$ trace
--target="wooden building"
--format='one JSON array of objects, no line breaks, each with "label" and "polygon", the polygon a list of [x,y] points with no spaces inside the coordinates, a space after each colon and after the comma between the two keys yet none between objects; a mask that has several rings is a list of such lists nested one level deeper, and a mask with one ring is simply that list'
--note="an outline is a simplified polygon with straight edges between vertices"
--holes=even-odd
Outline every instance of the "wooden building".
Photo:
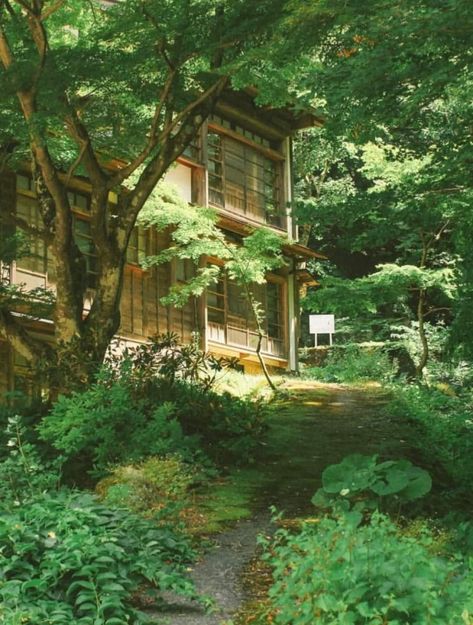
[{"label": "wooden building", "polygon": [[[186,201],[215,208],[219,216],[219,225],[230,236],[244,236],[262,224],[287,238],[284,249],[287,262],[284,268],[267,276],[266,285],[255,286],[257,298],[265,308],[265,338],[262,352],[269,367],[297,370],[298,317],[300,281],[309,279],[304,269],[306,260],[319,255],[297,243],[297,228],[289,208],[292,199],[291,136],[298,128],[319,123],[310,115],[297,117],[284,110],[264,110],[255,106],[250,94],[233,93],[220,103],[216,113],[203,126],[198,138],[168,172],[166,181],[175,185]],[[127,344],[139,343],[154,335],[174,331],[186,342],[198,337],[204,349],[221,355],[236,356],[248,372],[259,368],[255,352],[257,334],[253,319],[237,286],[224,276],[199,300],[194,299],[181,309],[165,306],[160,301],[171,285],[188,279],[195,269],[191,261],[178,261],[145,270],[139,264],[140,254],[152,255],[169,245],[169,234],[136,228],[129,244],[121,305],[121,326],[118,337]],[[24,285],[28,289],[43,287],[54,289],[54,267],[43,240],[29,234],[30,253],[1,268],[1,280]],[[86,258],[90,296],[93,297],[95,261],[88,212],[88,186],[86,180],[75,179],[70,182],[69,198],[74,211],[76,241]],[[16,175],[4,173],[0,177],[0,204],[15,204],[17,214],[33,225],[40,225],[40,217],[30,176],[26,173]],[[0,342],[0,392],[28,386],[28,363],[5,343]],[[52,321],[41,319],[35,322],[34,332],[53,335]],[[204,259],[200,262],[218,263],[218,259]]]}]

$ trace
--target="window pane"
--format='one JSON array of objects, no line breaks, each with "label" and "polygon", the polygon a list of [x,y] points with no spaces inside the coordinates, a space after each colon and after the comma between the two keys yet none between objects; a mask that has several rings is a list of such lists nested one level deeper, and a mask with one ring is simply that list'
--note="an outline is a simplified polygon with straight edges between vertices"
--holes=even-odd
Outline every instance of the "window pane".
[{"label": "window pane", "polygon": [[[23,231],[26,253],[18,258],[16,263],[18,267],[32,272],[46,274],[47,258],[47,251],[44,239],[38,234]],[[36,199],[27,196],[17,195],[16,213],[22,219],[30,226],[42,230],[43,224]],[[21,226],[17,230],[22,231]]]},{"label": "window pane", "polygon": [[17,190],[24,191],[32,191],[33,189],[33,183],[31,178],[27,176],[20,174],[16,176],[16,184]]}]

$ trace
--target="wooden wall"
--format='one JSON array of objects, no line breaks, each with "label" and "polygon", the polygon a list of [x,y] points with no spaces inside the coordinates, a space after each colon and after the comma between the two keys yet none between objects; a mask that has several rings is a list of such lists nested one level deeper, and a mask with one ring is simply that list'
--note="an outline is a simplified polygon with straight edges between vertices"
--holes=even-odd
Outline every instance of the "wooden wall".
[{"label": "wooden wall", "polygon": [[[135,339],[148,338],[158,334],[173,332],[179,335],[182,341],[187,342],[191,340],[193,331],[197,329],[196,304],[194,300],[189,301],[183,308],[179,309],[163,305],[159,299],[168,294],[171,284],[175,281],[174,268],[170,262],[147,270],[143,270],[137,265],[127,265],[125,270],[123,291],[121,301],[121,326],[118,334],[124,337],[128,336]],[[149,253],[155,253],[164,249],[169,245],[169,235],[164,233],[149,233],[149,240],[148,244],[152,251]]]}]

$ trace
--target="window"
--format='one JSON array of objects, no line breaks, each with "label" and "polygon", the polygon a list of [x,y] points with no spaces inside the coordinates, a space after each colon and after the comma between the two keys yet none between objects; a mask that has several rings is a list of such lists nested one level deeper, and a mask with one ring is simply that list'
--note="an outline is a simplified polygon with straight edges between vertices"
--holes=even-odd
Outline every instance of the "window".
[{"label": "window", "polygon": [[198,134],[185,149],[182,154],[182,156],[187,158],[197,163],[201,161],[200,138]]},{"label": "window", "polygon": [[146,231],[141,228],[135,227],[132,232],[129,240],[126,254],[128,263],[136,265],[139,265],[142,261],[147,252],[147,248],[146,244],[147,236]]},{"label": "window", "polygon": [[273,282],[268,282],[266,286],[266,316],[267,332],[268,336],[278,339],[283,339],[284,324],[281,304],[282,302],[281,284]]},{"label": "window", "polygon": [[[257,342],[257,328],[255,318],[247,297],[242,288],[234,282],[222,275],[216,284],[207,289],[207,317],[209,324],[209,337],[220,342],[239,345],[255,349]],[[263,350],[280,354],[284,352],[283,288],[279,282],[270,281],[262,285],[254,284],[251,288],[255,300],[261,304],[264,310],[263,331],[265,335],[270,340],[264,343]],[[222,335],[222,327],[226,332]]]},{"label": "window", "polygon": [[74,191],[67,191],[68,198],[71,208],[86,213],[90,211],[89,198],[85,195],[81,194]]},{"label": "window", "polygon": [[74,228],[74,238],[77,245],[85,258],[87,277],[87,286],[90,288],[95,288],[97,279],[97,257],[94,244],[91,233],[91,225],[89,221],[74,215],[74,220],[73,224]]},{"label": "window", "polygon": [[208,136],[209,200],[211,204],[240,212],[260,221],[266,221],[278,226],[283,226],[283,220],[281,212],[280,163],[266,156],[257,148],[210,130]]},{"label": "window", "polygon": [[[28,176],[22,175],[17,175],[16,180],[17,195],[16,204],[16,212],[18,217],[34,228],[41,232],[44,226],[36,198],[32,179]],[[47,248],[44,238],[39,234],[28,232],[24,233],[26,244],[27,254],[21,255],[16,262],[17,266],[27,271],[35,273],[45,274],[47,270]]]},{"label": "window", "polygon": [[195,265],[192,259],[183,259],[177,258],[175,261],[175,278],[177,282],[183,283],[187,282],[193,278],[195,274]]},{"label": "window", "polygon": [[211,286],[207,290],[207,315],[208,321],[212,323],[223,324],[225,323],[225,280],[223,276],[220,276],[216,284]]}]

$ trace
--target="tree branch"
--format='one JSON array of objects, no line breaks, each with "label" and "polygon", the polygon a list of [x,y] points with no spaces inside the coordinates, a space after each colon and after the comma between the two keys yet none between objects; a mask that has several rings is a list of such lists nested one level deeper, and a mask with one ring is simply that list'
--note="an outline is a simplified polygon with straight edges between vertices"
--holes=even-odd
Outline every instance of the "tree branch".
[{"label": "tree branch", "polygon": [[[172,137],[168,135],[163,147],[146,166],[133,190],[127,196],[124,202],[120,206],[118,211],[119,221],[117,225],[124,228],[126,232],[130,232],[136,220],[138,214],[154,188],[171,163],[175,161],[196,134],[198,130],[211,111],[217,98],[228,82],[228,77],[221,77],[216,83],[182,111],[178,116],[182,122],[179,131]],[[188,117],[182,117],[185,112]]]},{"label": "tree branch", "polygon": [[175,78],[177,74],[177,70],[171,69],[158,99],[150,127],[150,131],[148,140],[142,152],[132,161],[128,165],[121,169],[110,179],[108,186],[110,189],[124,182],[137,168],[141,166],[156,146],[158,142],[157,131],[159,126],[159,122],[163,109],[171,90]]},{"label": "tree branch", "polygon": [[51,6],[42,13],[41,17],[41,21],[45,21],[47,19],[54,13],[57,11],[65,4],[66,0],[58,0],[55,4]]},{"label": "tree branch", "polygon": [[181,124],[185,119],[190,117],[195,110],[201,105],[212,98],[215,94],[219,94],[230,80],[227,76],[222,76],[210,87],[205,91],[195,100],[187,106],[173,119],[171,123],[163,132],[159,137],[159,142],[164,141],[172,132],[175,128]]},{"label": "tree branch", "polygon": [[66,123],[72,137],[78,145],[81,151],[85,166],[90,179],[92,183],[98,186],[104,185],[107,181],[107,177],[97,158],[94,150],[86,127],[80,120],[78,113],[67,97],[66,102],[69,109],[69,114],[66,119]]},{"label": "tree branch", "polygon": [[34,12],[32,6],[27,3],[26,1],[22,0],[12,0],[17,4],[24,9],[27,14],[30,15],[34,15]]}]

